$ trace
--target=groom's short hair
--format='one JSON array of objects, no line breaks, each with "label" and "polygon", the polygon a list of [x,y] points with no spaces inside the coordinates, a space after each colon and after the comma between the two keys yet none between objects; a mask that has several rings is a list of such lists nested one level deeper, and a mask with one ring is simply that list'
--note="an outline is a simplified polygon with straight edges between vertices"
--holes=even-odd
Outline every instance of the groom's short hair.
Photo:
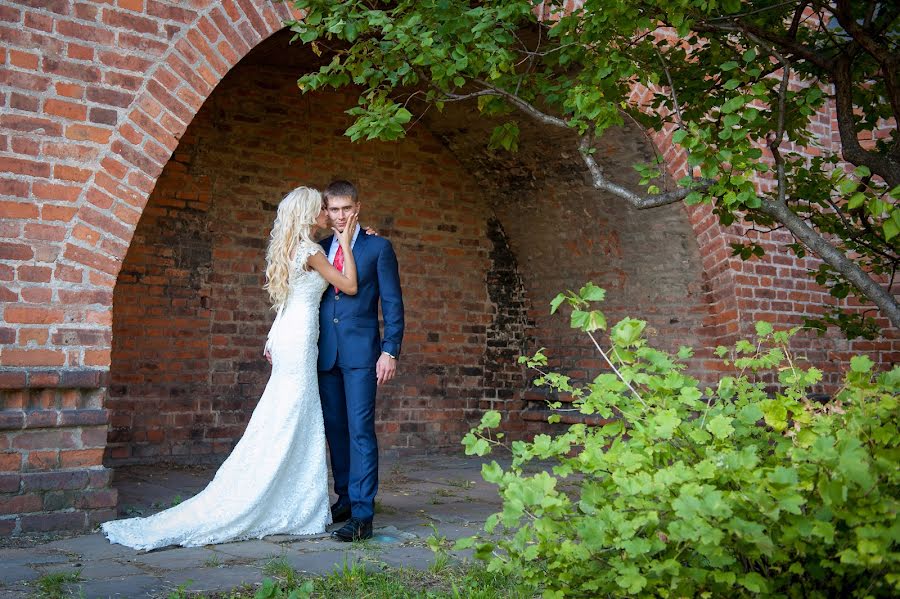
[{"label": "groom's short hair", "polygon": [[344,180],[335,180],[326,187],[323,193],[324,198],[326,202],[331,198],[336,197],[350,197],[355,204],[358,200],[358,193],[356,187],[348,181]]}]

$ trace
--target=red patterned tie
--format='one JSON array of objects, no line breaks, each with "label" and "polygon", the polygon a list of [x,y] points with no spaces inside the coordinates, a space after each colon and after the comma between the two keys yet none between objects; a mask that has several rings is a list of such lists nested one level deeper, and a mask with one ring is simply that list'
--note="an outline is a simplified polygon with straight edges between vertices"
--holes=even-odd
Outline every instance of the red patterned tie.
[{"label": "red patterned tie", "polygon": [[[335,268],[343,273],[344,261],[344,257],[343,253],[342,246],[339,246],[335,256],[333,265]],[[339,293],[339,289],[334,285],[335,294]]]}]

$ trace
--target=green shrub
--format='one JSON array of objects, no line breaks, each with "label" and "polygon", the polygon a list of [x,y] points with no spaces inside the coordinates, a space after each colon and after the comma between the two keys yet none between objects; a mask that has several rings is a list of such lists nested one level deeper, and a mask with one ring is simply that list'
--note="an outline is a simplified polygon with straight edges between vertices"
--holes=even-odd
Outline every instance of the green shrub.
[{"label": "green shrub", "polygon": [[[807,400],[809,388],[821,380],[821,372],[790,353],[789,340],[796,331],[776,331],[768,323],[757,323],[757,340],[715,350],[733,374],[721,377],[716,388],[701,390],[698,381],[685,374],[683,361],[693,353],[683,347],[676,357],[650,347],[643,337],[645,323],[628,317],[609,329],[607,343],[596,332],[606,329],[606,317],[591,304],[604,298],[604,291],[589,283],[577,293],[560,294],[551,304],[553,313],[564,303],[572,307],[572,326],[590,335],[610,368],[585,385],[577,385],[564,375],[544,371],[548,360],[542,351],[524,361],[541,373],[535,382],[571,396],[580,413],[610,419],[603,426],[572,425],[560,436],[537,435],[532,442],[513,441],[511,466],[505,470],[495,461],[483,466],[483,479],[498,486],[504,507],[484,525],[490,536],[460,540],[457,548],[475,547],[477,556],[489,562],[489,569],[515,573],[548,597],[630,595],[674,597],[763,596],[806,597],[894,597],[900,590],[898,524],[898,394],[900,368],[876,375],[868,357],[852,358],[843,386],[826,405]],[[500,413],[491,411],[463,440],[468,454],[484,455],[500,444]]]}]

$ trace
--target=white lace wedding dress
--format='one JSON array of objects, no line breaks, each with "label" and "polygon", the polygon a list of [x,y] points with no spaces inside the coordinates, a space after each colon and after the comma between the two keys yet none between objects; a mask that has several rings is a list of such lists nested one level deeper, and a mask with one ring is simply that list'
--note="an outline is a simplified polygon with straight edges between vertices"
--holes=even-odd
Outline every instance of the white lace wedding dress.
[{"label": "white lace wedding dress", "polygon": [[103,523],[101,528],[111,542],[145,550],[171,545],[199,546],[277,534],[321,534],[331,522],[326,461],[326,443],[316,372],[319,304],[327,283],[315,270],[305,271],[304,264],[309,256],[322,250],[319,244],[301,244],[295,257],[289,297],[273,323],[267,344],[273,359],[272,374],[242,438],[206,488],[197,495],[176,506],[146,518],[132,518]]}]

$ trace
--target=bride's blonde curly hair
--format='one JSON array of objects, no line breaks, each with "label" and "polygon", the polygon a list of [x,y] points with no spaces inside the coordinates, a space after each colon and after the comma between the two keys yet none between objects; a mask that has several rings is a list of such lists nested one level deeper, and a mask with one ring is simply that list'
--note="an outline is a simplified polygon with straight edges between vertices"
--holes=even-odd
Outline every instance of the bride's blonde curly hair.
[{"label": "bride's blonde curly hair", "polygon": [[287,299],[290,287],[290,278],[292,271],[292,260],[300,242],[315,243],[310,237],[323,204],[320,192],[312,188],[301,186],[290,192],[279,204],[267,251],[266,282],[263,288],[268,291],[274,309],[280,308]]}]

